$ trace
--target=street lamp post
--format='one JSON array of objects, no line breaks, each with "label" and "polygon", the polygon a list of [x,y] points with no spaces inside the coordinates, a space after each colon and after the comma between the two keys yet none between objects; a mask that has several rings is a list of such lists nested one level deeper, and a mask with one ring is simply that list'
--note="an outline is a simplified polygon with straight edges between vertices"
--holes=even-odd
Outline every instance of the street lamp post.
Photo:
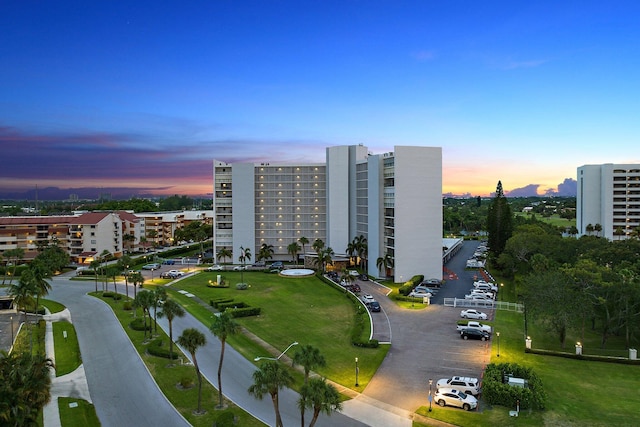
[{"label": "street lamp post", "polygon": [[14,329],[13,316],[10,316],[11,326],[11,344],[13,347],[14,335]]},{"label": "street lamp post", "polygon": [[359,385],[358,376],[359,372],[358,361],[358,357],[355,357],[355,378],[356,378],[355,382],[355,386],[358,387]]},{"label": "street lamp post", "polygon": [[279,356],[275,358],[271,357],[258,357],[254,358],[254,361],[265,360],[263,359],[270,360],[278,360],[292,347],[299,344],[297,341],[295,341],[287,347]]},{"label": "street lamp post", "polygon": [[496,332],[497,338],[497,357],[500,357],[500,332]]},{"label": "street lamp post", "polygon": [[432,412],[432,399],[433,401],[432,392],[432,387],[433,379],[430,378],[429,381],[429,398],[428,396],[429,404],[429,412]]}]

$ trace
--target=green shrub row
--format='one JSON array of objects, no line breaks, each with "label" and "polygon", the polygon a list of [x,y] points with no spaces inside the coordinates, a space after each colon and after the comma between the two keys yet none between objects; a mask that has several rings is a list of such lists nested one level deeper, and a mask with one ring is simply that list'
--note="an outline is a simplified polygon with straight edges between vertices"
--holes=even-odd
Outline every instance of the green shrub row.
[{"label": "green shrub row", "polygon": [[536,354],[553,356],[566,358],[580,360],[598,361],[599,362],[614,363],[630,365],[640,365],[640,359],[631,359],[624,357],[617,357],[598,355],[590,355],[570,353],[551,350],[539,349],[525,349],[525,352]]},{"label": "green shrub row", "polygon": [[379,344],[378,340],[368,339],[363,338],[365,327],[369,321],[367,310],[363,308],[362,304],[352,295],[350,295],[353,302],[356,306],[355,324],[351,334],[351,341],[353,346],[368,348],[377,348]]},{"label": "green shrub row", "polygon": [[229,297],[224,298],[210,299],[210,305],[216,309],[220,308],[218,306],[218,305],[223,303],[227,303],[233,301],[233,298],[227,298]]},{"label": "green shrub row", "polygon": [[261,311],[261,307],[250,307],[246,306],[248,307],[234,309],[230,308],[228,311],[231,315],[234,318],[236,318],[254,316],[260,315]]},{"label": "green shrub row", "polygon": [[149,344],[147,348],[147,352],[154,356],[161,357],[169,359],[177,359],[178,357],[175,347],[173,352],[172,357],[170,357],[169,350],[169,346],[165,344],[163,339],[156,339]]},{"label": "green shrub row", "polygon": [[[145,331],[144,320],[143,318],[136,318],[131,321],[129,325],[133,330],[140,331]],[[149,332],[152,328],[151,327],[150,321],[149,324],[147,324],[146,328]]]},{"label": "green shrub row", "polygon": [[245,303],[243,302],[239,302],[229,301],[231,302],[220,303],[217,305],[217,309],[222,312],[230,308],[234,309],[250,307]]},{"label": "green shrub row", "polygon": [[104,293],[103,291],[103,297],[108,298],[113,298],[114,300],[118,300],[122,299],[122,295],[118,294],[114,292],[105,291]]},{"label": "green shrub row", "polygon": [[[542,382],[532,369],[513,363],[503,363],[501,364],[490,364],[486,367],[482,387],[482,395],[484,400],[491,405],[498,405],[513,408],[519,403],[520,409],[536,409],[541,410],[545,409],[546,395],[543,387]],[[525,379],[528,382],[525,388],[514,386],[508,384],[508,376]]]},{"label": "green shrub row", "polygon": [[416,286],[420,284],[424,280],[424,276],[422,275],[415,275],[417,276],[413,276],[410,280],[406,282],[400,287],[398,291],[400,295],[406,296],[413,291]]}]

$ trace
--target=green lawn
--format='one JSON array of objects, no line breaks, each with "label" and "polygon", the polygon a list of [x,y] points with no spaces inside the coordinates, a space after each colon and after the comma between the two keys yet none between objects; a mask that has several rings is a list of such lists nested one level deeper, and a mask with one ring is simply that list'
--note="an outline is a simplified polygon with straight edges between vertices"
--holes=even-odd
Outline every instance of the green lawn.
[{"label": "green lawn", "polygon": [[[66,321],[52,322],[55,350],[56,376],[61,376],[70,373],[79,367],[82,362],[76,334],[74,326],[70,323]],[[65,331],[67,336],[64,336]]]},{"label": "green lawn", "polygon": [[40,304],[48,309],[50,313],[57,313],[63,311],[66,307],[58,302],[46,299],[40,299]]},{"label": "green lawn", "polygon": [[513,215],[528,218],[535,214],[536,219],[542,222],[548,223],[554,226],[566,228],[567,227],[576,226],[576,219],[569,219],[563,218],[556,214],[552,215],[548,217],[543,216],[540,214],[536,214],[517,212]]},{"label": "green lawn", "polygon": [[[260,316],[237,319],[238,323],[280,351],[296,340],[301,344],[310,344],[320,349],[327,362],[327,367],[318,369],[318,373],[344,386],[356,389],[353,384],[353,359],[358,356],[360,363],[360,385],[357,389],[363,391],[387,353],[388,347],[383,345],[376,349],[359,348],[352,345],[350,338],[354,323],[354,306],[344,292],[333,288],[314,276],[299,278],[283,278],[275,274],[260,272],[244,272],[244,281],[251,286],[245,290],[237,290],[234,285],[240,281],[240,272],[225,272],[226,281],[231,285],[228,289],[206,287],[209,280],[215,280],[216,273],[203,272],[175,283],[172,288],[190,292],[207,302],[214,298],[226,297],[263,309]],[[267,350],[249,346],[250,353],[244,353],[242,348],[238,349],[250,360],[259,355],[269,356]],[[183,296],[175,297],[191,311],[198,305],[194,300]],[[196,309],[200,320],[208,326],[212,315],[209,311]],[[235,347],[238,342],[236,337],[230,337],[229,342]],[[366,336],[370,334],[370,325],[367,325]]]},{"label": "green lawn", "polygon": [[[101,425],[96,413],[94,406],[85,400],[67,397],[61,397],[57,399],[60,413],[61,425],[65,427],[95,427]],[[75,407],[70,407],[69,405],[74,403],[78,405]]]}]

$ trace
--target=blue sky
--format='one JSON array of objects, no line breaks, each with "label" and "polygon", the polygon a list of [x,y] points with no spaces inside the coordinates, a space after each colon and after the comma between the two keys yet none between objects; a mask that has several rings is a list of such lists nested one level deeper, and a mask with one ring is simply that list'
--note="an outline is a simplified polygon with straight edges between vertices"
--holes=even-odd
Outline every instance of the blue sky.
[{"label": "blue sky", "polygon": [[392,151],[394,145],[443,146],[443,192],[487,196],[501,179],[506,191],[536,184],[540,194],[575,176],[577,167],[589,163],[639,163],[640,61],[640,3],[630,1],[502,2],[442,1],[166,1],[107,2],[20,0],[0,5],[0,141],[2,152],[0,191],[40,187],[124,187],[160,194],[204,194],[211,191],[211,161],[324,162],[325,146],[362,143],[375,153]]}]

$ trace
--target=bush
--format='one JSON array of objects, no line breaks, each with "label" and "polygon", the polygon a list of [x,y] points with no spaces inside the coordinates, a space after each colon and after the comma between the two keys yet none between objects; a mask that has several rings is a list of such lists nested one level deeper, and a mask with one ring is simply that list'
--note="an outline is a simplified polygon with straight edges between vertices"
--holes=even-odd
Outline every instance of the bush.
[{"label": "bush", "polygon": [[[145,329],[144,322],[143,318],[137,318],[133,320],[132,320],[129,325],[133,330],[140,331],[144,331]],[[146,328],[149,332],[152,328],[151,327],[150,321],[149,324],[147,324]]]},{"label": "bush", "polygon": [[217,306],[218,310],[222,312],[228,309],[233,309],[249,307],[246,303],[242,302],[231,302],[223,303],[219,303]]},{"label": "bush", "polygon": [[131,301],[127,301],[123,303],[123,310],[128,311],[132,310],[133,309],[133,305]]},{"label": "bush", "polygon": [[236,285],[236,289],[239,290],[244,290],[248,289],[249,285],[246,283],[237,283]]},{"label": "bush", "polygon": [[148,353],[154,356],[161,357],[169,359],[178,359],[177,351],[176,353],[175,348],[173,352],[173,357],[171,358],[169,352],[169,346],[164,344],[164,340],[160,339],[157,339],[151,342],[147,348]]},{"label": "bush", "polygon": [[210,305],[215,308],[218,309],[219,304],[226,303],[233,301],[233,298],[216,298],[218,299],[214,299],[210,300]]},{"label": "bush", "polygon": [[[542,382],[532,369],[511,363],[504,363],[500,364],[489,364],[486,369],[482,386],[483,398],[487,403],[494,405],[501,405],[507,407],[514,407],[519,400],[520,409],[539,409],[541,410],[545,408],[546,394],[543,389]],[[523,388],[512,386],[508,384],[508,377],[510,376],[527,380],[527,387]]]},{"label": "bush", "polygon": [[235,416],[233,412],[229,410],[224,410],[226,411],[223,411],[218,415],[214,424],[215,427],[230,427],[235,425],[236,423]]},{"label": "bush", "polygon": [[260,314],[262,310],[258,307],[244,307],[246,308],[230,309],[229,312],[233,318],[247,317],[252,316],[256,316]]},{"label": "bush", "polygon": [[179,383],[182,388],[186,389],[190,388],[194,386],[194,381],[192,377],[191,377],[186,376],[181,378]]},{"label": "bush", "polygon": [[420,284],[424,280],[424,276],[422,275],[415,275],[417,276],[413,276],[410,280],[406,282],[400,287],[398,291],[400,295],[406,296],[413,291],[416,286]]}]

